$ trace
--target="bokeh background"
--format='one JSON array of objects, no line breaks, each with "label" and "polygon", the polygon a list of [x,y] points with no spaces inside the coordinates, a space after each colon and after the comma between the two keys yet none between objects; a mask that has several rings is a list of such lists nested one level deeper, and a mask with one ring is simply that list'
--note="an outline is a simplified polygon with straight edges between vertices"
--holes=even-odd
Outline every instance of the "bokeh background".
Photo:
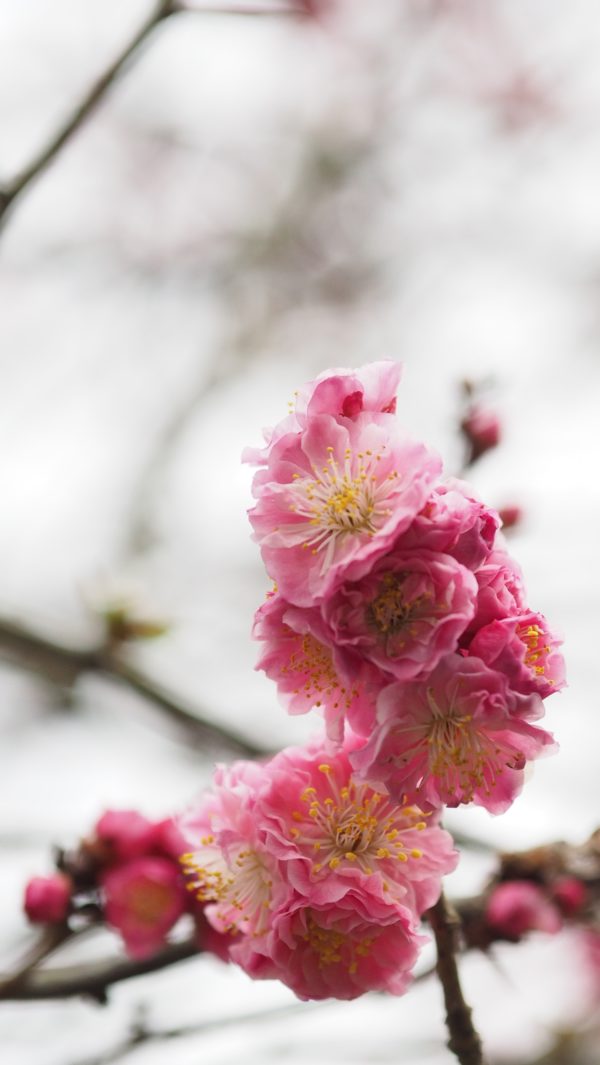
[{"label": "bokeh background", "polygon": [[[470,478],[490,505],[519,504],[525,512],[510,548],[524,567],[531,602],[565,632],[570,688],[549,702],[548,716],[562,753],[538,765],[519,801],[501,819],[467,809],[447,822],[495,847],[512,849],[561,838],[579,842],[600,823],[600,727],[596,704],[600,421],[600,10],[595,0],[322,0],[303,18],[291,17],[273,0],[273,16],[203,14],[201,3],[159,25],[87,123],[7,214],[0,236],[0,615],[68,647],[92,647],[100,638],[99,608],[112,596],[135,591],[146,611],[171,622],[167,636],[128,649],[129,660],[191,709],[272,749],[310,734],[315,722],[285,717],[271,683],[255,672],[249,622],[267,583],[246,519],[251,472],[240,464],[240,451],[285,414],[294,389],[329,366],[354,366],[385,356],[405,363],[398,412],[407,430],[439,449],[451,473],[461,469],[460,380],[478,380],[503,421],[503,443],[476,464]],[[3,1065],[137,1065],[285,1061],[306,1065],[395,1061],[448,1065],[439,988],[429,980],[398,1002],[371,995],[353,1004],[301,1005],[280,986],[257,983],[207,957],[115,988],[105,1009],[85,1002],[3,1004],[0,1013]],[[86,673],[69,690],[7,660],[0,663],[0,943],[5,971],[28,940],[20,900],[25,879],[51,869],[51,844],[73,844],[107,807],[136,807],[157,818],[182,809],[209,780],[213,755],[194,748],[166,716],[113,680]],[[0,184],[28,162],[152,8],[148,0],[0,0]],[[463,962],[465,984],[493,1064],[536,1061],[581,1014],[587,991],[585,970],[573,939],[533,940]],[[467,850],[451,887],[458,892],[479,890],[494,855]],[[129,1032],[140,1021],[163,1033],[192,1025],[192,1032],[128,1047]],[[120,949],[107,932],[70,956],[86,958]]]}]

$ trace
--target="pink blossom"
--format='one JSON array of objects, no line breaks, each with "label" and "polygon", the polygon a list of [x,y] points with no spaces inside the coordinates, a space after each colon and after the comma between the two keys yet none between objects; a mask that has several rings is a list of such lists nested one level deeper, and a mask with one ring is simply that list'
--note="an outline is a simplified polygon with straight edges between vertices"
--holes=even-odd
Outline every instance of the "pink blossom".
[{"label": "pink blossom", "polygon": [[395,545],[397,550],[422,549],[450,554],[457,561],[473,570],[478,569],[489,557],[500,522],[498,513],[477,499],[471,487],[458,479],[450,478],[444,483],[435,486],[425,504],[414,520],[401,535]]},{"label": "pink blossom", "polygon": [[499,515],[503,529],[508,530],[514,528],[522,522],[524,513],[522,507],[517,504],[511,504],[509,503],[499,508]]},{"label": "pink blossom", "polygon": [[511,691],[503,674],[490,670],[481,660],[453,654],[446,657],[426,680],[406,684],[396,683],[383,690],[378,700],[378,725],[366,745],[350,757],[364,781],[384,783],[394,798],[417,804],[424,809],[474,802],[494,813],[501,813],[509,807],[522,786],[524,765],[553,745],[552,736],[528,723],[543,713],[543,705],[539,695],[522,696]]},{"label": "pink blossom", "polygon": [[491,622],[476,633],[469,647],[469,654],[479,658],[492,668],[502,671],[507,677],[511,688],[524,694],[537,692],[543,699],[564,686],[564,659],[557,649],[562,642],[550,629],[543,615],[529,612]]},{"label": "pink blossom", "polygon": [[494,888],[487,902],[485,917],[489,927],[504,938],[516,941],[530,931],[542,931],[548,933],[554,933],[560,930],[562,926],[561,916],[557,908],[547,897],[542,889],[531,881],[523,880],[501,882]]},{"label": "pink blossom", "polygon": [[502,432],[500,420],[496,412],[478,404],[474,404],[461,423],[461,428],[469,446],[469,462],[473,462],[484,454],[498,445],[501,439]]},{"label": "pink blossom", "polygon": [[316,742],[306,748],[288,748],[269,762],[269,785],[258,802],[266,847],[277,858],[280,874],[309,905],[321,907],[340,903],[349,893],[373,920],[386,920],[391,906],[401,915],[421,914],[438,900],[442,876],[454,869],[458,858],[449,834],[439,827],[437,817],[413,806],[399,805],[387,795],[355,780],[348,755],[357,742],[351,738],[344,749],[331,754]]},{"label": "pink blossom", "polygon": [[73,885],[69,877],[60,872],[48,877],[34,877],[26,884],[24,899],[24,910],[29,920],[34,923],[58,923],[65,920],[69,912]]},{"label": "pink blossom", "polygon": [[297,898],[273,915],[268,934],[257,939],[246,937],[232,948],[231,955],[252,978],[259,979],[279,979],[304,1000],[331,998],[351,1000],[373,989],[399,995],[405,992],[410,983],[412,970],[424,939],[415,932],[412,926],[400,920],[390,912],[386,922],[374,920],[347,895],[340,903],[323,907],[307,906],[304,899]]},{"label": "pink blossom", "polygon": [[476,572],[478,591],[475,617],[469,629],[474,632],[493,621],[515,616],[528,610],[522,574],[520,568],[503,547],[502,538],[498,537],[493,550],[485,562]]},{"label": "pink blossom", "polygon": [[366,683],[357,679],[345,680],[340,677],[336,667],[330,633],[317,609],[293,607],[279,596],[273,595],[257,610],[253,631],[254,637],[262,642],[264,648],[256,668],[261,669],[276,682],[279,693],[290,714],[302,714],[314,707],[323,708],[328,734],[332,740],[341,741],[345,717],[374,724],[375,694]]},{"label": "pink blossom", "polygon": [[346,582],[323,603],[323,613],[332,633],[342,674],[348,678],[364,676],[364,663],[383,671],[390,679],[409,680],[430,673],[443,656],[456,649],[460,637],[473,617],[477,583],[472,573],[449,556],[425,550],[400,551],[396,549],[379,559],[368,574],[357,582]]},{"label": "pink blossom", "polygon": [[562,914],[567,917],[575,917],[581,911],[588,901],[588,891],[584,883],[574,876],[562,876],[553,882],[551,890],[552,899]]},{"label": "pink blossom", "polygon": [[96,836],[106,847],[108,860],[125,860],[141,856],[148,853],[152,849],[155,839],[155,825],[138,812],[134,810],[109,810],[102,815],[96,824],[95,829]]},{"label": "pink blossom", "polygon": [[396,394],[402,371],[401,364],[390,361],[379,361],[354,369],[335,369],[327,370],[297,392],[290,414],[273,429],[264,432],[266,445],[263,449],[247,448],[244,453],[244,461],[257,465],[267,465],[272,447],[286,436],[289,444],[308,427],[310,419],[316,415],[326,414],[338,419],[354,419],[363,412],[368,412],[375,416],[382,414],[394,414],[396,407]]},{"label": "pink blossom", "polygon": [[249,762],[238,761],[230,767],[218,766],[215,773],[213,790],[204,796],[199,806],[183,817],[180,826],[191,850],[180,859],[199,900],[205,904],[204,912],[211,925],[219,932],[261,934],[267,925],[269,913],[278,894],[288,892],[277,881],[272,859],[263,846],[260,822],[256,807],[257,798],[265,783],[268,767]]},{"label": "pink blossom", "polygon": [[285,437],[272,451],[268,469],[255,474],[254,489],[258,502],[249,514],[269,575],[276,581],[281,595],[295,606],[313,606],[346,579],[358,579],[368,572],[377,558],[388,551],[397,535],[409,525],[429,495],[430,485],[440,470],[440,462],[424,446],[409,442],[398,434],[393,423],[384,425],[374,422],[370,415],[360,414],[353,420],[345,419],[343,424],[328,415],[314,415],[306,431],[289,443]]},{"label": "pink blossom", "polygon": [[187,908],[187,895],[180,871],[172,861],[162,857],[147,856],[136,858],[111,868],[104,872],[100,880],[105,897],[104,910],[107,923],[116,929],[122,936],[128,953],[135,957],[141,958],[153,954],[164,944],[167,934]]}]

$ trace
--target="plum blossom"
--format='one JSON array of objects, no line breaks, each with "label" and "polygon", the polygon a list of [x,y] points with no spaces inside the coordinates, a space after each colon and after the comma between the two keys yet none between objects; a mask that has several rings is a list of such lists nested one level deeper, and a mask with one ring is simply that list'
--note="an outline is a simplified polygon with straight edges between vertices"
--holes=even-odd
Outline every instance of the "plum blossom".
[{"label": "plum blossom", "polygon": [[445,657],[427,679],[407,684],[397,683],[384,689],[378,699],[378,725],[365,745],[350,757],[362,779],[384,784],[392,796],[428,809],[473,802],[499,814],[508,808],[522,787],[524,765],[554,745],[550,734],[528,723],[541,715],[544,706],[538,694],[524,696],[511,691],[504,674],[491,670],[481,660],[453,654]]},{"label": "plum blossom", "polygon": [[477,499],[472,488],[464,482],[454,478],[448,478],[445,482],[434,487],[423,508],[406,530],[398,539],[395,546],[397,550],[426,549],[451,555],[457,561],[472,570],[478,569],[490,556],[500,524],[500,518],[496,511]]},{"label": "plum blossom", "polygon": [[284,598],[296,606],[313,606],[333,591],[343,580],[359,578],[367,573],[377,558],[389,550],[398,534],[406,529],[423,505],[440,470],[439,460],[422,445],[410,442],[397,431],[394,424],[382,426],[368,415],[360,414],[353,420],[345,419],[343,425],[328,415],[314,415],[307,429],[290,443],[285,437],[273,448],[268,468],[255,474],[253,491],[258,501],[248,514],[268,572]]},{"label": "plum blossom", "polygon": [[357,678],[346,680],[339,675],[335,662],[330,633],[318,609],[293,607],[277,595],[271,595],[256,613],[253,634],[264,646],[256,668],[263,670],[276,684],[279,693],[290,714],[302,714],[314,707],[323,709],[328,735],[333,741],[342,740],[345,717],[374,723],[376,693],[363,681]]},{"label": "plum blossom", "polygon": [[320,907],[307,904],[298,897],[272,917],[268,935],[258,939],[247,937],[232,948],[231,957],[254,979],[278,979],[289,987],[301,1000],[316,1000],[330,998],[350,1000],[372,990],[399,995],[406,991],[412,979],[412,970],[425,937],[420,936],[412,925],[389,912],[386,921],[374,920],[347,895],[341,902]]},{"label": "plum blossom", "polygon": [[246,462],[259,466],[268,464],[272,447],[285,437],[290,443],[307,428],[311,418],[316,415],[326,414],[338,419],[354,419],[363,412],[368,412],[373,416],[394,414],[396,409],[396,394],[402,371],[401,364],[391,361],[379,361],[354,369],[329,369],[296,392],[288,417],[273,428],[265,431],[265,447],[261,449],[246,448],[243,457]]},{"label": "plum blossom", "polygon": [[180,823],[192,849],[181,861],[213,928],[232,937],[227,955],[255,978],[279,978],[303,998],[353,998],[371,988],[400,994],[408,985],[422,939],[418,933],[419,916],[439,897],[442,875],[455,867],[457,856],[450,836],[440,828],[436,816],[395,802],[385,794],[354,780],[348,753],[357,741],[352,737],[344,749],[329,754],[321,740],[303,748],[288,748],[261,766],[244,762],[216,769],[214,789]]},{"label": "plum blossom", "polygon": [[456,648],[460,637],[474,614],[477,584],[472,572],[449,556],[425,550],[401,551],[396,549],[379,559],[367,575],[357,582],[346,582],[324,602],[322,609],[331,631],[342,674],[360,679],[366,664],[388,676],[389,680],[409,680],[430,673],[443,656]]},{"label": "plum blossom", "polygon": [[478,591],[475,616],[469,630],[471,634],[493,621],[515,616],[528,610],[523,579],[520,567],[504,548],[501,537],[497,537],[494,548],[482,566],[478,568],[475,575],[478,583]]},{"label": "plum blossom", "polygon": [[265,930],[270,910],[280,886],[274,876],[273,861],[263,846],[258,813],[256,809],[257,797],[264,784],[266,768],[255,763],[239,761],[230,767],[218,766],[215,773],[213,792],[208,794],[198,809],[189,811],[181,820],[180,828],[192,850],[182,855],[181,862],[198,900],[205,904],[205,914],[209,922],[218,932],[259,934]]},{"label": "plum blossom", "polygon": [[543,698],[564,687],[564,659],[557,649],[562,641],[551,631],[545,618],[540,614],[529,612],[494,621],[480,629],[475,635],[469,647],[469,654],[478,657],[493,669],[500,670],[507,676],[511,688],[524,694],[536,692]]},{"label": "plum blossom", "polygon": [[454,869],[458,857],[449,834],[439,827],[437,816],[423,813],[417,806],[399,805],[386,794],[354,779],[349,754],[357,741],[352,737],[332,758],[320,743],[314,743],[307,748],[289,748],[277,755],[269,765],[270,787],[261,795],[260,806],[266,845],[278,861],[281,874],[295,891],[313,904],[322,905],[339,901],[348,893],[362,898],[365,910],[374,918],[384,918],[390,906],[407,907],[419,915],[436,902],[440,892],[441,877]]},{"label": "plum blossom", "polygon": [[154,953],[164,944],[167,934],[187,908],[188,898],[180,871],[173,862],[165,858],[153,856],[143,856],[107,869],[99,879],[104,895],[104,912],[107,923],[120,932],[128,952],[134,957],[143,958]]}]

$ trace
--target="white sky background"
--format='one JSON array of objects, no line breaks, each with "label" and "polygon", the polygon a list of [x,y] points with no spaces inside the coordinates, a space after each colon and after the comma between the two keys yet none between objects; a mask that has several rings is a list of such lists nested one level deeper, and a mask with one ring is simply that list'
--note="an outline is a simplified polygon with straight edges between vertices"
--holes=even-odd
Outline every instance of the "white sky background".
[{"label": "white sky background", "polygon": [[[482,811],[460,811],[451,822],[510,849],[560,837],[580,840],[600,822],[596,696],[600,419],[600,9],[595,1],[339,0],[340,17],[323,26],[300,26],[292,20],[181,15],[159,30],[83,131],[15,208],[0,239],[0,610],[65,643],[86,645],[98,634],[85,604],[98,580],[132,576],[173,621],[172,634],[138,653],[143,668],[187,700],[272,747],[307,735],[313,723],[284,716],[271,683],[254,672],[249,620],[267,585],[246,519],[251,473],[239,465],[240,450],[285,413],[294,388],[327,367],[393,356],[406,364],[398,410],[408,429],[442,451],[450,473],[461,463],[455,428],[461,377],[488,378],[505,426],[505,443],[479,463],[471,478],[488,502],[521,502],[528,517],[511,546],[524,569],[532,603],[565,632],[570,688],[549,702],[548,718],[563,751],[538,766],[513,810],[495,821]],[[207,781],[211,767],[180,746],[161,719],[115,688],[91,679],[78,685],[73,711],[56,706],[41,684],[3,666],[0,672],[0,943],[10,958],[26,933],[19,900],[26,877],[49,870],[50,844],[77,839],[106,806],[137,806],[152,816],[178,810]],[[140,0],[0,0],[0,181],[25,164],[150,8]],[[1,1006],[2,1065],[88,1065],[122,1040],[140,1004],[157,1027],[243,1014],[293,1002],[287,991],[202,959],[116,989],[107,1010],[76,1002]],[[115,1058],[135,1065],[282,1060],[300,1063],[394,1061],[447,1065],[438,989],[432,985],[397,1002],[370,998],[258,1024],[217,1029]],[[502,951],[503,981],[484,958],[466,959],[465,978],[486,1041],[516,1062],[544,1045],[548,1026],[575,1010],[579,990],[567,948],[557,940]],[[456,890],[477,890],[483,865],[466,860]]]}]

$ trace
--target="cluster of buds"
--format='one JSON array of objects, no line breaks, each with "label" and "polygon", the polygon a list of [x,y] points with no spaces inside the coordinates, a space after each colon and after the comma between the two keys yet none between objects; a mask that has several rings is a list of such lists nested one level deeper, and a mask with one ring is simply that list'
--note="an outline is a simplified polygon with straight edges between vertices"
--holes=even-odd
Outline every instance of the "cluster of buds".
[{"label": "cluster of buds", "polygon": [[127,953],[136,958],[149,957],[164,946],[168,934],[186,912],[196,924],[199,946],[220,953],[218,936],[206,924],[201,906],[187,889],[179,858],[186,845],[173,819],[152,822],[133,809],[104,812],[97,822],[92,833],[73,852],[58,852],[57,871],[52,876],[31,878],[25,889],[24,911],[32,923],[84,925],[106,923],[121,936]]},{"label": "cluster of buds", "polygon": [[253,977],[278,977],[304,998],[351,998],[371,988],[404,991],[419,948],[418,920],[439,895],[442,875],[454,868],[456,856],[438,821],[444,807],[476,802],[496,814],[508,808],[522,786],[525,764],[553,746],[552,737],[538,725],[545,698],[562,686],[565,672],[557,638],[542,615],[528,607],[521,572],[506,550],[497,513],[482,503],[462,481],[442,478],[441,460],[424,445],[406,438],[395,419],[399,365],[386,362],[323,374],[297,394],[288,417],[267,433],[263,448],[246,452],[246,460],[259,467],[252,486],[256,502],[249,515],[265,566],[275,586],[255,615],[254,634],[263,647],[258,666],[274,681],[289,713],[302,713],[317,707],[325,718],[326,736],[307,750],[286,750],[260,769],[245,763],[216,772],[215,789],[182,826],[191,848],[186,863],[213,928],[232,937],[231,956]]}]

